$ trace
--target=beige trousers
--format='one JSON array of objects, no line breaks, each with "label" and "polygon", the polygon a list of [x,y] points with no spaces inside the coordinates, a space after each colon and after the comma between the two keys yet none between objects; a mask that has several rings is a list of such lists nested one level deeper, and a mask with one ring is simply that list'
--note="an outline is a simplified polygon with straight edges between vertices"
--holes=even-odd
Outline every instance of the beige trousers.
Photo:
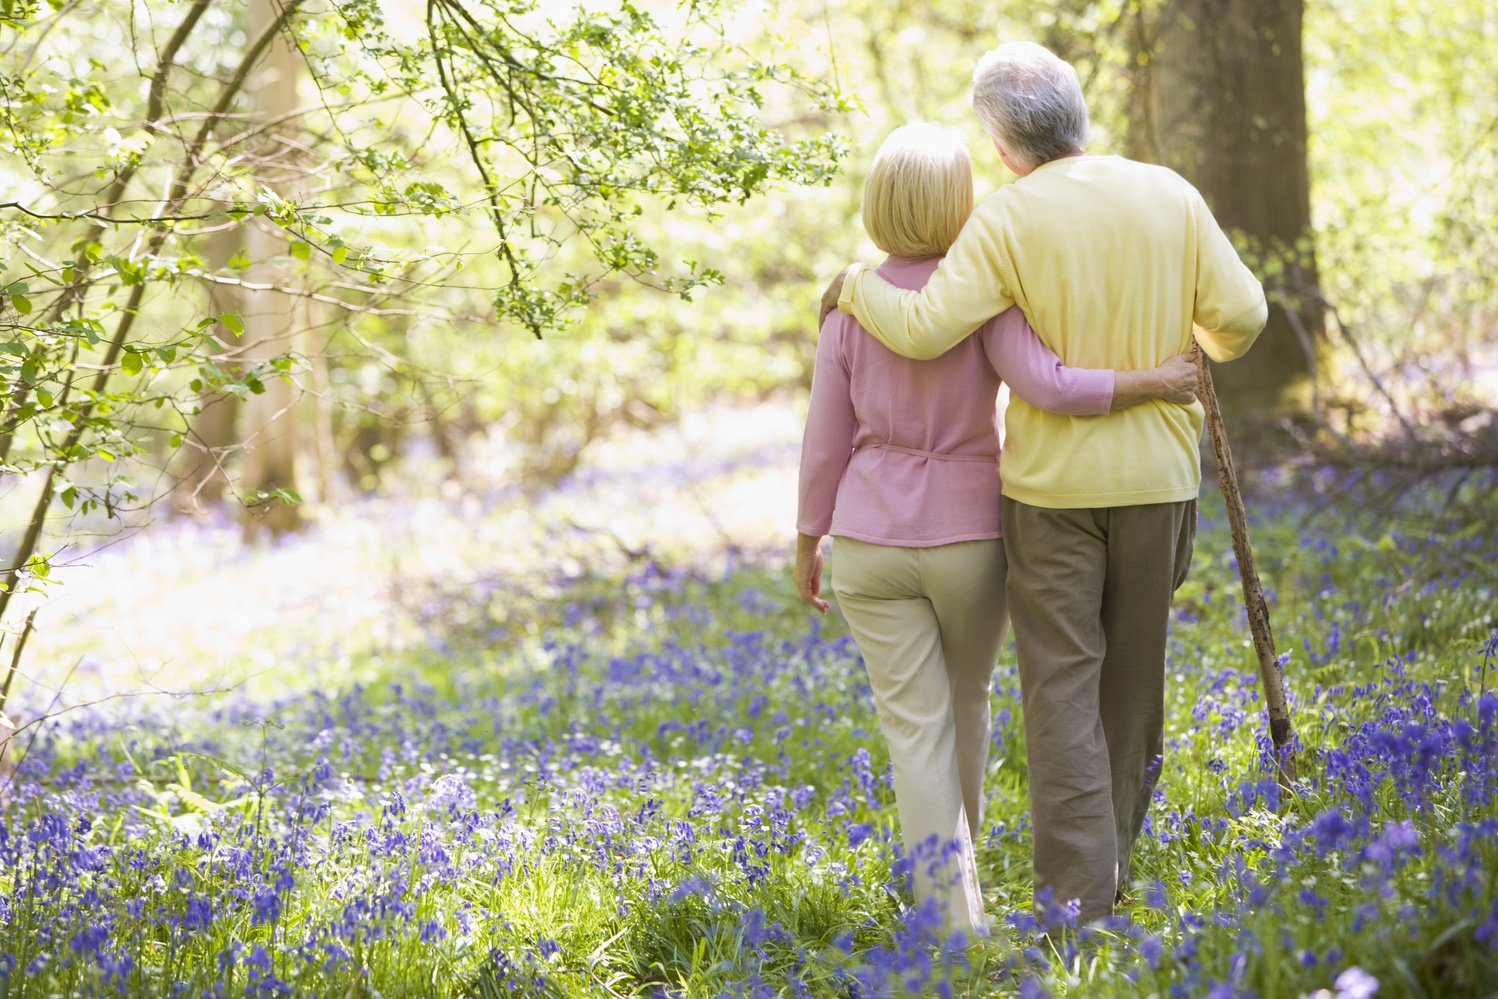
[{"label": "beige trousers", "polygon": [[832,565],[832,587],[863,657],[892,762],[895,796],[905,850],[914,862],[913,875],[917,904],[934,900],[951,929],[982,935],[988,932],[973,846],[982,824],[982,788],[990,742],[989,686],[1007,623],[1004,593],[1005,559],[1001,541],[970,541],[929,548],[891,547],[835,538]]},{"label": "beige trousers", "polygon": [[1049,887],[1056,901],[1080,899],[1080,920],[1085,923],[1110,914],[1118,890],[1129,883],[1129,862],[1157,781],[1163,745],[1164,676],[1167,630],[1173,593],[1185,579],[1191,558],[1196,518],[1196,501],[1110,508],[1055,510],[1003,501],[1004,543],[1008,560],[1007,596],[1012,610],[1026,730],[1037,893]]}]

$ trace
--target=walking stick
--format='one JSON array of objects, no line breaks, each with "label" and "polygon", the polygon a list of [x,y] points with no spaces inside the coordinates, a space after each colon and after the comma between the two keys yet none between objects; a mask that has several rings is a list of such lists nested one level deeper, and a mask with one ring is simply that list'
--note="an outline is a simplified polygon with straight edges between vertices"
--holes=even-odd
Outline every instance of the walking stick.
[{"label": "walking stick", "polygon": [[1287,789],[1296,776],[1294,736],[1262,586],[1257,571],[1248,531],[1245,509],[1234,468],[1218,401],[1205,357],[1199,347],[1193,347],[1199,371],[1200,391],[1215,455],[1221,489],[1224,497],[1251,632],[1258,659],[1279,783]]}]

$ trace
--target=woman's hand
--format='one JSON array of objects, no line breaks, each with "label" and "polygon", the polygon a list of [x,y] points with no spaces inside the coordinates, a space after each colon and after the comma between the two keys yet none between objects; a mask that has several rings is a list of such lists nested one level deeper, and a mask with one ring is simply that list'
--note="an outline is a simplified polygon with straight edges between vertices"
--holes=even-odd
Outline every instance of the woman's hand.
[{"label": "woman's hand", "polygon": [[798,594],[803,601],[816,609],[819,613],[826,614],[830,606],[828,602],[820,597],[822,572],[824,564],[820,546],[821,538],[798,533],[795,563],[793,573]]},{"label": "woman's hand", "polygon": [[1110,412],[1116,412],[1155,399],[1179,405],[1188,405],[1195,401],[1199,385],[1199,373],[1194,353],[1173,356],[1154,369],[1120,370],[1114,373],[1114,391]]},{"label": "woman's hand", "polygon": [[1159,397],[1168,402],[1181,405],[1188,405],[1195,401],[1199,385],[1199,371],[1192,353],[1173,356],[1154,369],[1160,381]]}]

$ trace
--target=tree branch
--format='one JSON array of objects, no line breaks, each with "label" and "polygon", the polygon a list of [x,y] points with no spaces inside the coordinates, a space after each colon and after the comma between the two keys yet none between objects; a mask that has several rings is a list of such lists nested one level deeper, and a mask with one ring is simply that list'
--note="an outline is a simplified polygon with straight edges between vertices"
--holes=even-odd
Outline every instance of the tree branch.
[{"label": "tree branch", "polygon": [[[498,188],[486,165],[475,138],[461,109],[461,103],[443,57],[438,38],[437,14],[438,0],[427,0],[427,25],[432,46],[433,60],[438,70],[440,84],[448,99],[452,115],[455,119],[471,160],[479,174],[487,195],[489,214],[500,240],[499,253],[511,272],[511,286],[520,286],[522,270],[510,244],[499,199]],[[533,325],[532,332],[538,340],[542,338],[541,330]]]},{"label": "tree branch", "polygon": [[[162,210],[168,210],[178,204],[185,195],[198,166],[198,157],[217,123],[217,116],[226,111],[242,88],[254,66],[292,14],[305,0],[288,0],[278,16],[254,42],[232,78],[224,87],[210,117],[199,131],[162,203]],[[98,400],[103,394],[115,365],[137,319],[147,284],[141,281],[132,286],[130,295],[101,363],[103,367],[95,377],[63,444],[54,452],[70,456],[81,440]],[[9,584],[0,594],[0,621],[4,620],[21,568],[31,560],[55,491],[58,463],[49,466],[27,530],[9,567],[0,570],[0,581]],[[171,230],[163,228],[154,232],[145,252],[147,256],[156,256],[168,237]],[[108,200],[116,200],[124,190],[118,179]],[[54,305],[54,320],[65,306]],[[164,73],[170,64],[164,62],[157,75]],[[128,182],[131,172],[121,175]]]}]

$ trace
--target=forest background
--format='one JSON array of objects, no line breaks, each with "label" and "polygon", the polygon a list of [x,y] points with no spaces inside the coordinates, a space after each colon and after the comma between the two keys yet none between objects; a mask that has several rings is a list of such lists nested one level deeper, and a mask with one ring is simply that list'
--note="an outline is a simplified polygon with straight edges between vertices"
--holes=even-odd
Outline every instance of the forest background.
[{"label": "forest background", "polygon": [[862,173],[883,134],[906,119],[942,120],[970,133],[981,193],[1007,180],[965,103],[969,66],[998,39],[1036,38],[1078,65],[1095,119],[1090,150],[1170,163],[1198,184],[1264,279],[1277,308],[1251,357],[1216,374],[1231,417],[1258,432],[1286,412],[1327,451],[1370,444],[1426,464],[1479,436],[1494,394],[1492,250],[1495,230],[1493,76],[1478,42],[1495,14],[1485,3],[1447,3],[1426,11],[1397,1],[1170,3],[726,5],[702,3],[658,10],[392,1],[388,4],[7,4],[6,346],[4,351],[6,520],[32,529],[11,540],[9,571],[34,579],[71,525],[136,522],[163,499],[188,512],[229,500],[271,531],[289,530],[319,507],[381,488],[415,440],[436,448],[458,475],[475,438],[501,436],[518,447],[517,479],[537,489],[574,469],[591,444],[617,427],[660,427],[707,401],[805,393],[813,359],[812,298],[831,272],[871,251],[856,220]]}]

